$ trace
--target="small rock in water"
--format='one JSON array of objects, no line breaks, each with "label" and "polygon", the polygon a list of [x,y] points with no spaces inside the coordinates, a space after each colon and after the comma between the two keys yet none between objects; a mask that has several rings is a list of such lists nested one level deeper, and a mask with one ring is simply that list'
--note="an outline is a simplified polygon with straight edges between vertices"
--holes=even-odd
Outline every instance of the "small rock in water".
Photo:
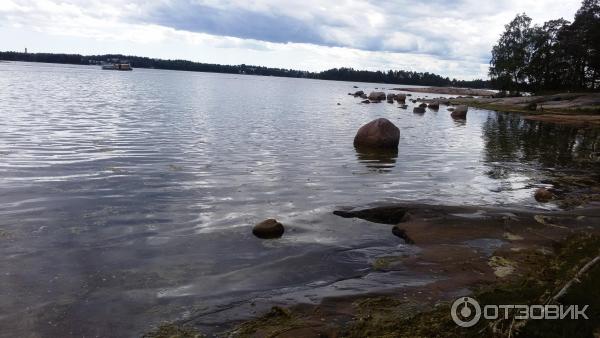
[{"label": "small rock in water", "polygon": [[375,92],[371,92],[368,97],[369,100],[385,100],[386,98],[386,94],[383,92],[377,92],[373,91]]},{"label": "small rock in water", "polygon": [[402,109],[407,109],[408,105],[407,104],[403,104],[398,107]]},{"label": "small rock in water", "polygon": [[419,107],[424,108],[428,107],[427,106],[427,104],[425,103],[421,103],[419,106]]},{"label": "small rock in water", "polygon": [[284,229],[283,225],[274,219],[268,219],[255,225],[252,232],[257,237],[264,239],[280,238],[284,234]]},{"label": "small rock in water", "polygon": [[407,234],[405,230],[399,227],[399,225],[395,225],[392,229],[392,233],[396,236],[402,238],[405,242],[407,244],[415,244],[415,243]]},{"label": "small rock in water", "polygon": [[341,105],[338,101],[337,105]]},{"label": "small rock in water", "polygon": [[425,108],[423,107],[414,107],[413,112],[413,113],[424,114],[425,112]]},{"label": "small rock in water", "polygon": [[549,202],[553,198],[553,194],[548,190],[544,188],[541,188],[537,189],[534,195],[534,197],[536,200],[537,201],[543,203]]},{"label": "small rock in water", "polygon": [[370,100],[366,99],[368,100],[360,101],[362,102],[360,103],[367,104],[371,103]]},{"label": "small rock in water", "polygon": [[435,110],[439,109],[439,102],[436,101],[436,102],[429,103],[428,107]]},{"label": "small rock in water", "polygon": [[466,118],[468,107],[464,105],[459,105],[454,108],[454,111],[452,111],[451,117],[456,118]]}]

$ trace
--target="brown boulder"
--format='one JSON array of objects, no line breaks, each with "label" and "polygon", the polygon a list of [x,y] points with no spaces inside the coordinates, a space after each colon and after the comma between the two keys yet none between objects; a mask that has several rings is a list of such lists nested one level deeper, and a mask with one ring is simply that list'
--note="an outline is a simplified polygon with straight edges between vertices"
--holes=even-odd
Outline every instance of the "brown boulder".
[{"label": "brown boulder", "polygon": [[536,200],[537,201],[543,203],[550,202],[548,201],[552,200],[553,196],[552,192],[544,188],[540,188],[535,191],[534,197]]},{"label": "brown boulder", "polygon": [[400,131],[394,124],[387,119],[383,118],[379,118],[364,125],[359,129],[354,139],[354,146],[357,148],[397,148],[399,143]]},{"label": "brown boulder", "polygon": [[406,98],[406,95],[402,94],[397,94],[395,98],[398,102],[405,102]]},{"label": "brown boulder", "polygon": [[368,97],[369,100],[376,101],[385,100],[386,98],[386,94],[383,92],[371,92]]},{"label": "brown boulder", "polygon": [[284,232],[284,228],[282,224],[278,222],[274,219],[268,219],[255,225],[252,232],[255,236],[263,239],[267,239],[278,238],[282,236]]},{"label": "brown boulder", "polygon": [[468,107],[464,105],[459,105],[454,108],[454,111],[452,111],[451,116],[454,118],[466,118]]},{"label": "brown boulder", "polygon": [[435,101],[437,102],[433,102],[429,103],[428,107],[435,110],[439,109],[439,102]]}]

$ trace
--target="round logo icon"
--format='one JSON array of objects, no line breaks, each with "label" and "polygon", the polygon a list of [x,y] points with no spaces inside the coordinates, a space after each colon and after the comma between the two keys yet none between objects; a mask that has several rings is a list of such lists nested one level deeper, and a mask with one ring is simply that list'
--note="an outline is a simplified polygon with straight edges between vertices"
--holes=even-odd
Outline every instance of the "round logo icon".
[{"label": "round logo icon", "polygon": [[451,310],[451,315],[454,322],[458,325],[466,328],[471,327],[477,324],[481,316],[481,308],[479,304],[475,299],[468,297],[461,297],[455,301],[452,305]]}]

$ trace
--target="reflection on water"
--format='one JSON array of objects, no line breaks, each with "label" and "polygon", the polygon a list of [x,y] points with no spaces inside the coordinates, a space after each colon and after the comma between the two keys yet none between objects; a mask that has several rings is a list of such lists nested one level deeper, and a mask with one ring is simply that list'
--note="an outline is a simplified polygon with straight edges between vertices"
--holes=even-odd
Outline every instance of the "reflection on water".
[{"label": "reflection on water", "polygon": [[398,149],[381,149],[359,148],[355,148],[357,157],[360,162],[364,164],[367,168],[372,169],[378,171],[388,171],[395,166],[398,155]]},{"label": "reflection on water", "polygon": [[[485,160],[489,163],[518,163],[518,165],[505,167],[502,169],[512,171],[519,170],[526,163],[543,168],[551,168],[566,167],[573,169],[600,170],[600,160],[597,156],[600,152],[600,128],[582,128],[561,124],[552,124],[522,119],[518,115],[499,113],[488,117],[482,128],[485,145]],[[498,169],[493,170],[497,175]]]},{"label": "reflection on water", "polygon": [[[5,336],[136,336],[157,322],[219,311],[248,300],[295,299],[316,301],[324,295],[375,291],[388,287],[393,276],[370,270],[372,260],[408,250],[389,228],[378,224],[342,219],[330,213],[339,206],[361,206],[377,202],[418,201],[436,204],[514,204],[537,207],[530,187],[555,166],[584,167],[590,152],[598,150],[598,131],[551,126],[485,110],[470,109],[468,123],[459,124],[445,111],[412,114],[413,103],[404,111],[395,104],[359,104],[360,100],[346,94],[355,85],[368,92],[381,85],[299,79],[136,69],[132,72],[106,72],[94,67],[0,62],[0,222],[0,326]],[[381,154],[354,150],[353,139],[359,127],[380,116],[390,120],[401,130],[399,152]],[[252,224],[273,217],[288,227],[281,240],[260,241],[251,234]]]}]

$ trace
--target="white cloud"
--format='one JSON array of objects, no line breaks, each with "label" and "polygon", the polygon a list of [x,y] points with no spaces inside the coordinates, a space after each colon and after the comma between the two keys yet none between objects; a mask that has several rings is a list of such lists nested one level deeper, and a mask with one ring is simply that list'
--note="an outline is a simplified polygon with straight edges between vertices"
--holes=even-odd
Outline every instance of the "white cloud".
[{"label": "white cloud", "polygon": [[[71,0],[0,0],[0,49],[22,49],[25,43],[31,50],[83,53],[119,52],[157,57],[179,58],[205,62],[254,64],[312,70],[346,66],[368,69],[401,69],[432,72],[447,76],[462,78],[486,77],[490,49],[505,26],[517,13],[525,12],[537,22],[562,17],[570,20],[580,4],[579,0],[510,1],[436,0],[427,2],[391,1],[361,1],[345,0],[325,3],[321,0],[294,0],[280,1],[258,0],[162,0],[149,3],[139,0],[124,1],[116,0],[91,1]],[[253,21],[261,19],[262,25]]]}]

